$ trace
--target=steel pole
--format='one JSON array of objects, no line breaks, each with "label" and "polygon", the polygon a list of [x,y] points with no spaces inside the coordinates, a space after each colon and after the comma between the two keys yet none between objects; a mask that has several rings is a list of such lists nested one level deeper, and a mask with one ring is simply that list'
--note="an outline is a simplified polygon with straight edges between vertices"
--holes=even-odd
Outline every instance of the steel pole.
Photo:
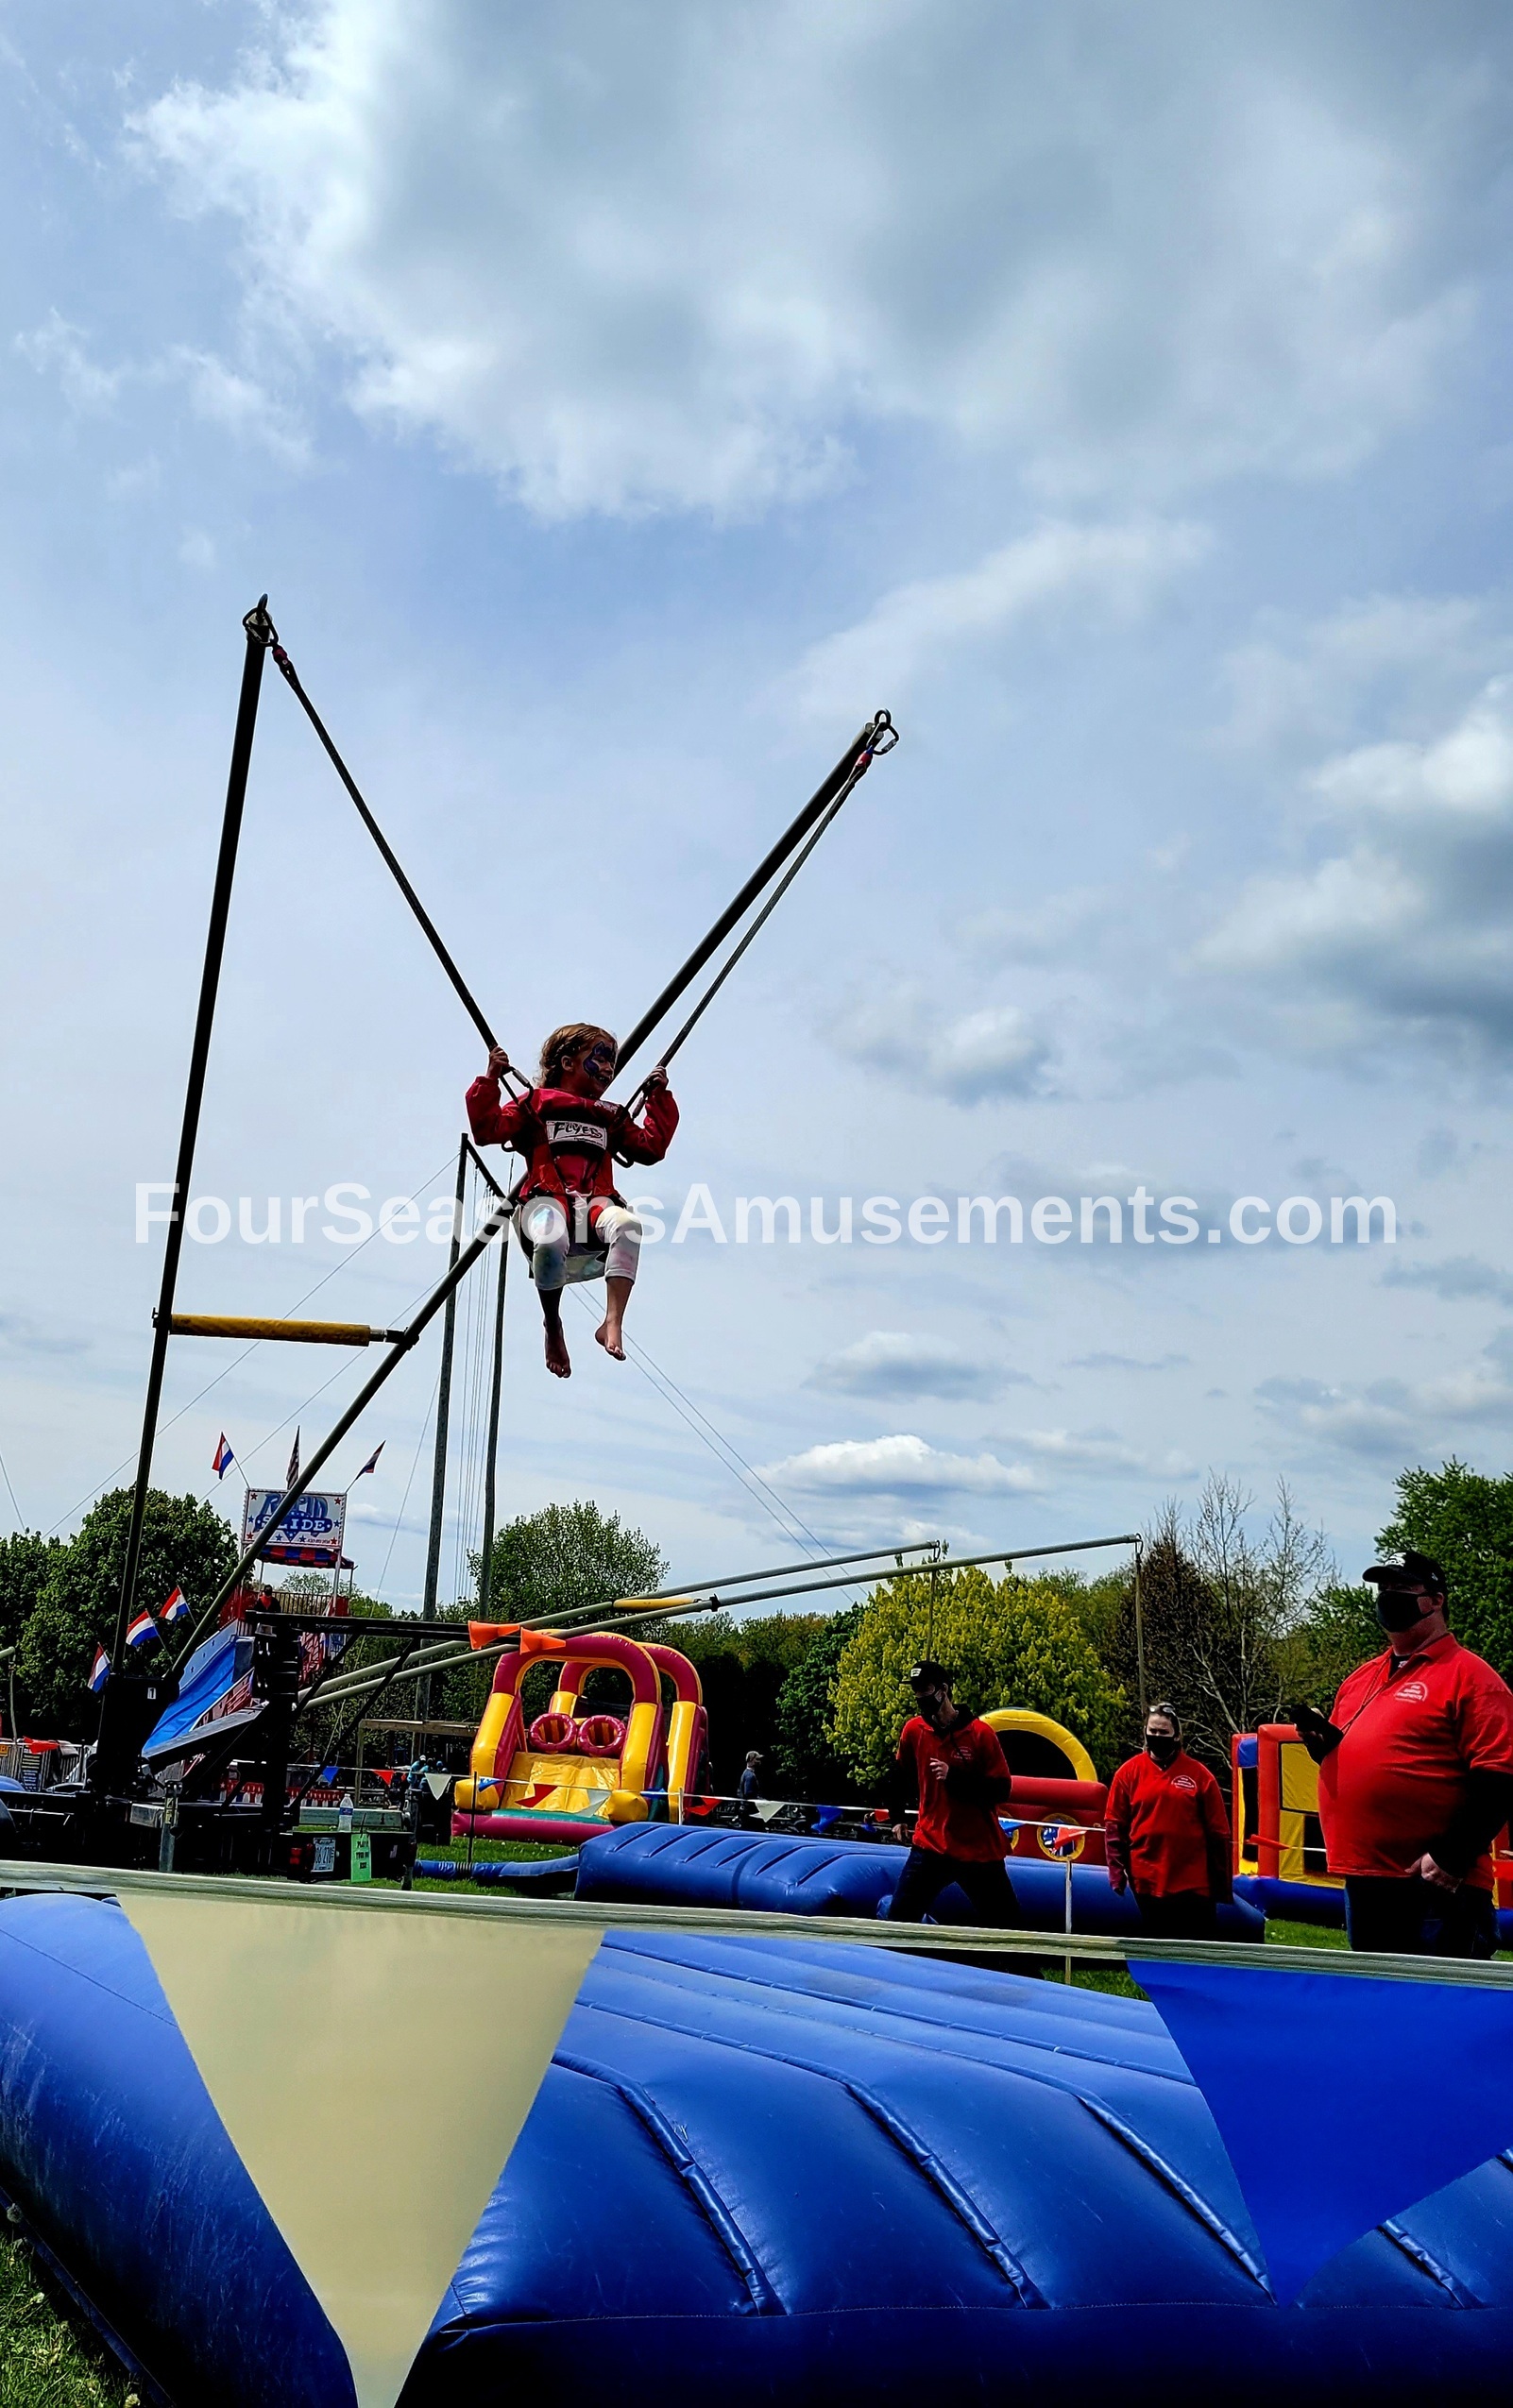
[{"label": "steel pole", "polygon": [[[421,1619],[430,1621],[434,1616],[438,1587],[450,1424],[450,1402],[454,1353],[456,1287],[448,1292],[445,1309],[436,1420],[430,1524]],[[454,1204],[448,1271],[453,1270],[459,1257],[468,1155],[466,1138],[459,1145]]]},{"label": "steel pole", "polygon": [[196,1624],[175,1664],[178,1669],[217,1618],[221,1609],[260,1558],[267,1544],[398,1365],[499,1232],[503,1221],[497,1210],[489,1216],[367,1381],[306,1465],[298,1482],[286,1492]]},{"label": "steel pole", "polygon": [[497,1459],[502,1391],[502,1354],[509,1246],[507,1241],[502,1246],[497,1275],[489,1416],[485,1460],[484,1524],[479,1583],[478,1616],[481,1621],[488,1619],[492,1577],[492,1558],[497,1505]]},{"label": "steel pole", "polygon": [[149,1486],[170,1328],[230,903],[264,658],[275,635],[264,597],[245,616],[246,652],[175,1177],[173,1205],[168,1227],[154,1330],[138,1465],[111,1652],[111,1672],[119,1672],[137,1585],[144,1514]]},{"label": "steel pole", "polygon": [[838,763],[730,903],[703,940],[620,1045],[619,1067],[622,1070],[687,988],[853,774],[860,755],[874,746],[874,738],[892,727],[887,712],[876,714],[859,732]]}]

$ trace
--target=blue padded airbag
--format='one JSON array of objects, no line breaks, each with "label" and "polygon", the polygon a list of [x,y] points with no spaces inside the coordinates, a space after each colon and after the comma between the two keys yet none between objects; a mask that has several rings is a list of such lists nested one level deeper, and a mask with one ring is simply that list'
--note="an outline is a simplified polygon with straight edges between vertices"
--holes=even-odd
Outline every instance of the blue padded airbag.
[{"label": "blue padded airbag", "polygon": [[[909,1851],[898,1846],[685,1826],[631,1824],[595,1834],[578,1852],[577,1899],[743,1908],[785,1913],[874,1915],[896,1888]],[[1072,1867],[1074,1931],[1134,1938],[1142,1927],[1132,1895],[1114,1893],[1104,1867]],[[1007,1865],[1027,1925],[1035,1931],[1059,1932],[1064,1929],[1065,1871],[1060,1863],[1013,1857]],[[1246,1903],[1220,1908],[1219,1937],[1232,1941],[1261,1941],[1264,1918]],[[952,1884],[935,1903],[933,1919],[953,1925],[974,1920],[965,1895]]]},{"label": "blue padded airbag", "polygon": [[[520,2140],[473,2235],[405,2389],[403,2408],[502,2408],[560,2397],[709,2399],[727,2408],[910,2408],[928,2391],[991,2408],[1169,2408],[1173,2387],[1237,2408],[1413,2408],[1498,2396],[1513,2349],[1513,2164],[1499,2158],[1341,2251],[1291,2308],[1272,2303],[1247,2212],[1207,2109],[1154,2009],[1146,2003],[911,1956],[760,1931],[748,1935],[610,1934],[593,1962]],[[0,1906],[0,2178],[179,2408],[351,2408],[350,2385],[332,2337],[230,2149],[129,1925],[114,1906],[46,1895]]]},{"label": "blue padded airbag", "polygon": [[217,2116],[140,1942],[114,1903],[57,1894],[12,1898],[0,1907],[0,2182],[95,2307],[181,2408],[354,2408],[346,2355],[267,2213]]}]

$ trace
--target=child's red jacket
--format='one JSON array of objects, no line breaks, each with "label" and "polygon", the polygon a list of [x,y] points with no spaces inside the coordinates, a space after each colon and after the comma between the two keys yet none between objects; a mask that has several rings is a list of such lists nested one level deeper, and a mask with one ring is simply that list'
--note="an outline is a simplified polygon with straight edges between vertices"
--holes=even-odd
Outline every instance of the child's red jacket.
[{"label": "child's red jacket", "polygon": [[544,1193],[562,1199],[575,1195],[620,1201],[614,1179],[614,1161],[651,1165],[663,1160],[679,1123],[678,1108],[667,1088],[651,1091],[640,1120],[633,1120],[623,1106],[589,1100],[558,1088],[534,1088],[523,1097],[502,1103],[499,1080],[484,1073],[470,1085],[465,1099],[472,1134],[479,1144],[497,1143],[524,1156],[528,1166],[519,1197]]}]

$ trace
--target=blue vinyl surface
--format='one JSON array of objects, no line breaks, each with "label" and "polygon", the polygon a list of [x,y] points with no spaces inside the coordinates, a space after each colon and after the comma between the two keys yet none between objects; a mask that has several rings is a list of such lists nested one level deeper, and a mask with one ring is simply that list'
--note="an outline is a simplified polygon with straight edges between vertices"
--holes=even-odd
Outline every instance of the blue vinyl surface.
[{"label": "blue vinyl surface", "polygon": [[[705,1827],[641,1824],[620,1826],[591,1837],[579,1851],[576,1896],[580,1899],[735,1908],[799,1914],[875,1915],[896,1888],[909,1850],[887,1843],[842,1841]],[[1072,1866],[1073,1930],[1108,1936],[1135,1937],[1142,1926],[1132,1895],[1114,1893],[1103,1866]],[[1064,1929],[1065,1871],[1061,1863],[1014,1856],[1007,1866],[1027,1926],[1046,1933]],[[1219,1937],[1232,1941],[1261,1941],[1264,1929],[1262,1915],[1239,1902],[1219,1911]],[[973,1921],[968,1900],[954,1885],[943,1892],[931,1913],[942,1924],[963,1925]]]},{"label": "blue vinyl surface", "polygon": [[346,2357],[234,2151],[188,2052],[142,1944],[114,1903],[57,1894],[12,1898],[0,1907],[0,2185],[179,2408],[354,2408]]},{"label": "blue vinyl surface", "polygon": [[[1291,2307],[1273,2302],[1251,2220],[1209,2111],[1153,2006],[1056,1984],[808,1938],[765,1937],[611,1933],[593,1962],[521,2138],[471,2239],[405,2390],[403,2408],[508,2408],[566,2399],[699,2400],[719,2408],[909,2408],[942,2390],[984,2408],[1169,2408],[1174,2390],[1237,2408],[1415,2408],[1500,2396],[1513,2354],[1513,2164],[1498,2158],[1339,2252]],[[222,2133],[131,1927],[114,1906],[49,1895],[0,1905],[0,2179],[180,2408],[350,2408],[350,2390],[332,2337]],[[1327,2017],[1318,2028],[1314,2096],[1340,2046]],[[1436,2000],[1465,1993],[1421,1992],[1420,2045],[1434,2051]]]},{"label": "blue vinyl surface", "polygon": [[[1275,2295],[1289,2301],[1347,2243],[1513,2145],[1513,1993],[1329,1974],[1277,1973],[1253,1967],[1130,1961],[1131,1975],[1148,1990],[1208,2102],[1261,2235]],[[1434,2033],[1432,2091],[1420,2087],[1427,2031]]]},{"label": "blue vinyl surface", "polygon": [[237,1623],[216,1631],[194,1653],[184,1670],[178,1697],[160,1719],[144,1744],[143,1753],[148,1763],[162,1760],[228,1693],[251,1667],[254,1642]]}]

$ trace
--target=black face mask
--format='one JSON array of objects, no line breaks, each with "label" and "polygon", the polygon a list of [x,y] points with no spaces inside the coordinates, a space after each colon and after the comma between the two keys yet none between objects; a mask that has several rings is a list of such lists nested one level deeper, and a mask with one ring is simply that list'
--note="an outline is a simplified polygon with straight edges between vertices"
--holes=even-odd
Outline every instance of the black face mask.
[{"label": "black face mask", "polygon": [[1385,1588],[1377,1591],[1376,1613],[1382,1627],[1389,1633],[1397,1633],[1412,1627],[1433,1609],[1436,1602],[1420,1592]]},{"label": "black face mask", "polygon": [[1164,1768],[1174,1760],[1181,1748],[1180,1739],[1175,1736],[1148,1735],[1145,1744],[1147,1751],[1160,1767]]}]

